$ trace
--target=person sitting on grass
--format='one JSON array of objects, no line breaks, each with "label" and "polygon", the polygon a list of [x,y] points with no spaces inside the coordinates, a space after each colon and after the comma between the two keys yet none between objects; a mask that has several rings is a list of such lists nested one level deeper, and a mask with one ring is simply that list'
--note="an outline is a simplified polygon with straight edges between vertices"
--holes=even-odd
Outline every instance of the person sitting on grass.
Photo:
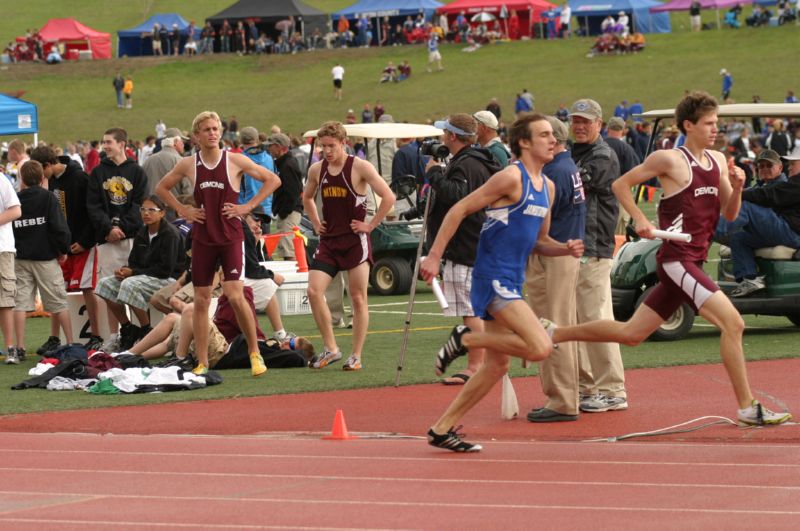
[{"label": "person sitting on grass", "polygon": [[[121,349],[127,349],[150,331],[150,321],[148,311],[148,303],[154,293],[159,289],[173,282],[181,274],[184,264],[182,239],[175,227],[164,220],[166,207],[159,197],[153,195],[144,200],[140,209],[144,225],[136,234],[128,260],[128,265],[117,269],[113,275],[102,279],[97,283],[96,294],[105,300],[109,308],[120,323]],[[131,323],[125,310],[127,304],[141,325],[137,326]]]},{"label": "person sitting on grass", "polygon": [[71,235],[57,198],[42,186],[44,175],[43,167],[38,161],[29,160],[20,169],[20,191],[18,195],[21,206],[21,216],[13,222],[14,240],[16,244],[16,259],[13,267],[16,277],[16,291],[14,315],[16,346],[8,349],[6,364],[16,364],[25,359],[25,342],[26,312],[35,311],[35,296],[38,288],[45,309],[57,319],[69,344],[73,341],[72,329],[67,304],[67,295],[59,263],[65,259],[71,242]]},{"label": "person sitting on grass", "polygon": [[392,82],[397,82],[397,70],[392,61],[389,61],[388,65],[383,69],[379,82],[381,83]]}]

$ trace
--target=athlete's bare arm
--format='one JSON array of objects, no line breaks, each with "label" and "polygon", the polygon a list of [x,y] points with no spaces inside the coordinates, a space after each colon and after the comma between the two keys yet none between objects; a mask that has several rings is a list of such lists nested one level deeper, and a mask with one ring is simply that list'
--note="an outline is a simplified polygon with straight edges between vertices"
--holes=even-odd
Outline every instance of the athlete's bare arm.
[{"label": "athlete's bare arm", "polygon": [[351,221],[351,229],[357,233],[370,233],[374,228],[378,226],[392,208],[395,203],[396,199],[392,191],[371,163],[355,157],[353,165],[353,180],[354,188],[360,193],[369,193],[364,187],[365,184],[370,187],[381,199],[380,205],[372,220],[368,223],[364,221],[354,220]]},{"label": "athlete's bare arm", "polygon": [[584,250],[584,246],[582,240],[569,240],[565,243],[561,243],[549,236],[551,221],[552,206],[555,202],[556,198],[556,189],[554,183],[549,179],[545,177],[545,182],[548,187],[549,196],[551,200],[548,212],[541,226],[535,248],[534,253],[544,256],[560,256],[571,255],[577,258],[582,257]]},{"label": "athlete's bare arm", "polygon": [[745,179],[744,171],[735,165],[732,158],[726,163],[724,154],[717,152],[712,152],[721,170],[719,189],[721,208],[722,215],[729,221],[734,221],[738,215],[741,205],[741,194]]},{"label": "athlete's bare arm", "polygon": [[235,177],[241,184],[241,179],[244,173],[245,173],[264,183],[257,193],[246,203],[240,204],[224,203],[222,213],[229,218],[234,217],[241,217],[251,212],[255,207],[259,205],[280,186],[280,179],[275,173],[257,164],[244,155],[236,153],[229,153],[228,158],[229,162],[233,167]]},{"label": "athlete's bare arm", "polygon": [[645,182],[654,177],[658,178],[661,184],[664,195],[669,195],[686,185],[690,177],[683,161],[681,156],[677,151],[669,150],[660,150],[651,154],[645,161],[617,179],[612,184],[612,189],[620,204],[631,216],[634,221],[637,234],[642,237],[652,239],[652,232],[655,228],[635,202],[631,192],[631,188]]},{"label": "athlete's bare arm", "polygon": [[186,178],[190,180],[193,189],[195,184],[194,157],[183,157],[175,167],[162,178],[156,186],[155,191],[156,195],[179,215],[191,223],[204,223],[205,219],[205,213],[203,209],[181,204],[171,192],[172,189],[180,183],[182,179]]},{"label": "athlete's bare arm", "polygon": [[488,206],[497,207],[506,206],[518,201],[522,192],[520,174],[519,169],[514,166],[509,166],[496,173],[484,184],[451,207],[444,219],[428,255],[422,263],[420,268],[420,272],[424,280],[430,284],[433,278],[438,275],[443,253],[450,240],[465,217]]},{"label": "athlete's bare arm", "polygon": [[325,222],[321,222],[317,209],[315,199],[319,184],[319,179],[321,168],[321,162],[317,162],[309,167],[306,185],[302,195],[304,210],[312,224],[316,233],[322,235],[325,231]]}]

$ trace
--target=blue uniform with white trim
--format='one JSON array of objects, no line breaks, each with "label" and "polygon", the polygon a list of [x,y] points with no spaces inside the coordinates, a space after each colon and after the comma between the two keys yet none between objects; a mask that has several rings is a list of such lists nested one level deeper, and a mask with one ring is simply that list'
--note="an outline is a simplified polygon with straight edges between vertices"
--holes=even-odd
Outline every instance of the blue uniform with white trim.
[{"label": "blue uniform with white trim", "polygon": [[516,165],[520,169],[523,192],[519,201],[514,204],[498,208],[487,208],[485,221],[481,230],[473,274],[471,301],[475,315],[485,320],[493,319],[486,310],[496,297],[507,300],[522,299],[522,289],[528,257],[534,249],[543,222],[549,210],[550,199],[546,180],[543,180],[542,189],[536,190],[527,171],[521,162],[517,160]]}]

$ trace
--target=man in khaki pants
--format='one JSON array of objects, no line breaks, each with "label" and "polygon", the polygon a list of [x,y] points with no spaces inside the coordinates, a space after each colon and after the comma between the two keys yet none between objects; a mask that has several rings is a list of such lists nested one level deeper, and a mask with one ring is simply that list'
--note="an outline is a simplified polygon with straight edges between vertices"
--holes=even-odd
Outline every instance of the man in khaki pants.
[{"label": "man in khaki pants", "polygon": [[[572,156],[578,166],[587,196],[587,212],[585,238],[585,252],[581,261],[577,292],[577,323],[582,323],[600,319],[614,319],[613,313],[610,278],[615,240],[614,234],[619,210],[618,202],[611,189],[611,185],[620,175],[619,163],[616,155],[600,135],[602,123],[602,109],[595,100],[584,99],[574,102],[570,112],[571,129],[575,141],[572,151]],[[624,381],[624,370],[618,343],[578,343],[580,410],[586,412],[599,412],[627,409],[628,405]]]},{"label": "man in khaki pants", "polygon": [[[535,314],[557,323],[577,324],[576,295],[580,263],[579,259],[572,256],[546,257],[534,254],[529,257],[526,273],[526,286],[528,301]],[[552,201],[551,220],[549,235],[561,243],[571,239],[584,239],[586,208],[585,196],[578,169],[566,147],[569,134],[566,124],[554,117],[548,116],[557,143],[553,160],[543,167],[543,172],[555,184],[556,194]],[[547,422],[576,420],[578,413],[578,358],[576,342],[564,342],[547,358],[540,363],[540,378],[543,391],[547,398],[544,407],[532,410],[528,415],[530,422]]]}]

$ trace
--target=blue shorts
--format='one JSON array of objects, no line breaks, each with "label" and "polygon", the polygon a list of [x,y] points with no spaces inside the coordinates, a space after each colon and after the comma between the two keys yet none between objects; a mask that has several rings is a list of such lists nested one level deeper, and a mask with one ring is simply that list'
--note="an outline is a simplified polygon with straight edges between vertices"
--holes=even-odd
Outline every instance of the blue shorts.
[{"label": "blue shorts", "polygon": [[493,320],[492,314],[500,310],[509,303],[515,300],[522,300],[522,285],[511,280],[507,279],[490,279],[478,277],[473,275],[472,287],[470,295],[474,315],[484,320]]}]

